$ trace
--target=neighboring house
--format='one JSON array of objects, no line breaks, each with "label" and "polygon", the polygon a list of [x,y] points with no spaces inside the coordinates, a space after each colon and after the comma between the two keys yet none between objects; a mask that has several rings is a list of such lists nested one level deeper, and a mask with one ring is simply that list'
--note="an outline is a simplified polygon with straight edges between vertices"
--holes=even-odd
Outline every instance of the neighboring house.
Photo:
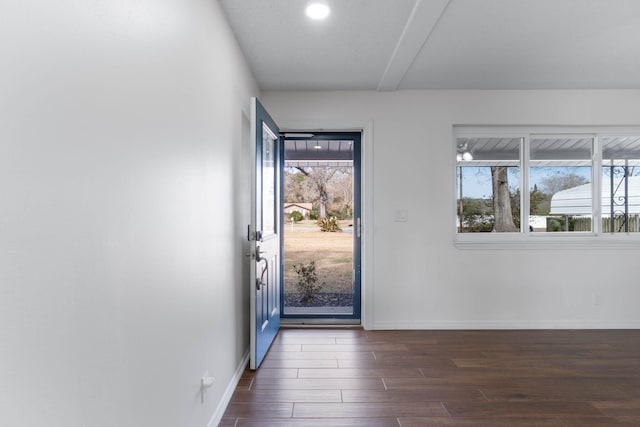
[{"label": "neighboring house", "polygon": [[[560,191],[553,195],[550,206],[552,215],[591,215],[592,211],[592,187],[591,183],[581,185]],[[640,214],[640,176],[632,176],[628,178],[627,201],[629,214]],[[601,188],[601,201],[602,217],[610,216],[612,199],[611,194],[611,183],[609,179],[603,177],[603,182]],[[624,186],[616,182],[615,187],[617,191],[614,191],[614,210],[621,211],[624,207],[625,193]]]},{"label": "neighboring house", "polygon": [[[627,226],[629,231],[640,231],[640,176],[630,176],[626,185],[626,189],[623,181],[618,180],[614,181],[614,188],[612,196],[611,180],[603,176],[600,204],[603,232],[609,232],[612,228],[622,232]],[[591,182],[560,191],[554,194],[551,200],[550,209],[550,215],[565,215],[569,217],[582,218],[584,226],[583,231],[591,230],[592,207],[593,201],[593,191]]]},{"label": "neighboring house", "polygon": [[546,220],[547,216],[534,215],[530,215],[529,218],[529,222],[530,230],[533,231],[546,231],[547,227]]},{"label": "neighboring house", "polygon": [[305,219],[308,219],[312,209],[312,203],[299,203],[295,202],[293,203],[284,203],[284,213],[288,215],[296,211],[301,213]]}]

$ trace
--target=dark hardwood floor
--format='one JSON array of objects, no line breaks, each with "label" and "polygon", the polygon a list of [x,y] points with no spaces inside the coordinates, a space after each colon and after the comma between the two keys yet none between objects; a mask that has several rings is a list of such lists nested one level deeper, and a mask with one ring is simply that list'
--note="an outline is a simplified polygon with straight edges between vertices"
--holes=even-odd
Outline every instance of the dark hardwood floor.
[{"label": "dark hardwood floor", "polygon": [[282,329],[260,369],[245,372],[219,426],[227,427],[256,426],[406,427],[410,426],[441,427],[551,427],[640,426],[640,330],[442,331],[366,331],[359,329]]}]

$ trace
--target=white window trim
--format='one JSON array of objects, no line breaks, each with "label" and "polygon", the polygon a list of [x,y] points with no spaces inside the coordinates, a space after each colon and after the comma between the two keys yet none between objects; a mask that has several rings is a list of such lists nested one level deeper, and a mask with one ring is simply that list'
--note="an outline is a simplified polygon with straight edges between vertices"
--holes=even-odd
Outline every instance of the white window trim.
[{"label": "white window trim", "polygon": [[[504,249],[515,250],[570,249],[587,250],[610,249],[640,249],[640,232],[624,233],[602,233],[601,215],[602,211],[600,200],[601,188],[602,152],[600,142],[601,137],[640,136],[640,126],[486,126],[454,125],[452,129],[452,153],[450,157],[452,166],[453,186],[452,228],[454,246],[459,249],[500,250]],[[594,219],[591,232],[530,233],[527,227],[521,227],[521,231],[516,233],[458,233],[457,215],[458,211],[456,146],[458,137],[471,137],[522,138],[520,154],[521,221],[522,224],[528,224],[529,216],[529,202],[528,191],[521,191],[529,188],[529,143],[531,135],[569,135],[590,136],[594,137],[592,156],[592,194]]]}]

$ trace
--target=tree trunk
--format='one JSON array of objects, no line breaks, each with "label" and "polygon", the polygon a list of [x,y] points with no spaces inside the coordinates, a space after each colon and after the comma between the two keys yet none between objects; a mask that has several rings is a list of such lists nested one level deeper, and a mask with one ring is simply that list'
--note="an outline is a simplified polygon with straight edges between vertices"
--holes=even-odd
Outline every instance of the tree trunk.
[{"label": "tree trunk", "polygon": [[493,232],[517,232],[518,228],[514,225],[511,204],[508,181],[508,176],[507,167],[502,166],[491,167],[493,194],[494,222]]},{"label": "tree trunk", "polygon": [[326,209],[328,198],[326,191],[322,190],[320,197],[319,206],[319,218],[322,219],[326,218],[326,213],[327,209]]}]

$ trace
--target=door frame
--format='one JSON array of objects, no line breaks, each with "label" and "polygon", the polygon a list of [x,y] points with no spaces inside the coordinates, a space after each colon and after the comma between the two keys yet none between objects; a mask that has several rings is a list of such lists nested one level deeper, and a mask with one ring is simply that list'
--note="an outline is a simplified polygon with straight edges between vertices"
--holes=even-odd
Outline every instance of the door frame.
[{"label": "door frame", "polygon": [[[353,248],[352,253],[355,270],[353,280],[355,285],[353,296],[353,314],[319,314],[315,315],[301,314],[294,314],[284,315],[285,310],[284,275],[284,263],[285,255],[284,246],[285,232],[280,235],[281,270],[280,275],[280,291],[281,323],[290,324],[319,324],[360,325],[362,321],[362,305],[363,301],[362,294],[362,198],[361,194],[362,172],[361,164],[362,160],[362,131],[343,131],[324,130],[313,132],[313,136],[305,137],[299,136],[287,137],[285,131],[280,131],[280,177],[284,176],[285,160],[285,142],[293,140],[352,140],[355,142],[353,152],[354,208],[353,217],[354,221],[353,228]],[[283,211],[284,197],[284,178],[280,182],[280,210]],[[284,231],[285,223],[284,213],[281,217],[280,229]],[[309,130],[294,132],[302,134],[311,133]]]},{"label": "door frame", "polygon": [[374,294],[375,284],[373,266],[373,251],[374,245],[373,226],[374,222],[373,207],[373,189],[374,185],[373,164],[374,155],[373,148],[373,121],[330,120],[310,121],[303,121],[279,119],[280,133],[347,132],[361,132],[361,151],[360,156],[361,174],[361,318],[360,325],[367,329],[375,329],[375,316],[374,309],[375,305]]}]

